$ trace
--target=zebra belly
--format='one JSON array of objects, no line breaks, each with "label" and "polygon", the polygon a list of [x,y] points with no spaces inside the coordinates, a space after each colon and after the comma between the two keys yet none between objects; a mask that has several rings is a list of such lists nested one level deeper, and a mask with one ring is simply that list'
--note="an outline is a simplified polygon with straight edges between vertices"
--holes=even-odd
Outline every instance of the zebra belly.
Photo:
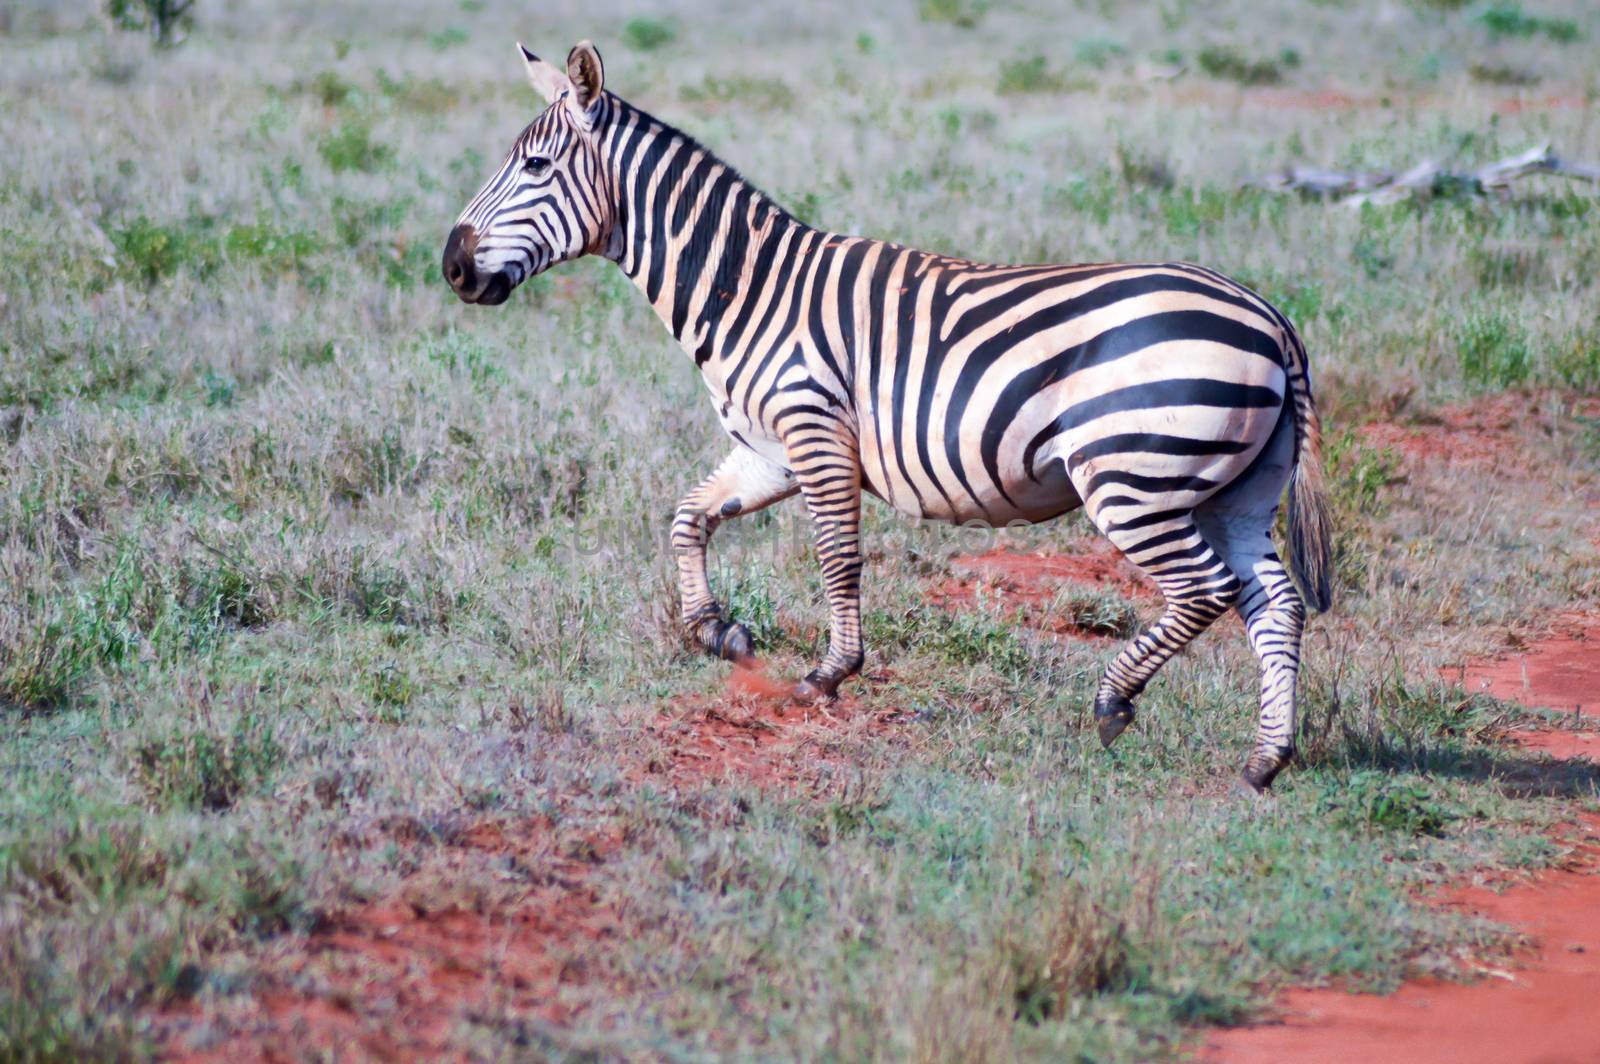
[{"label": "zebra belly", "polygon": [[1031,472],[1019,462],[1011,462],[1001,469],[1001,490],[983,480],[962,485],[958,479],[927,477],[914,447],[901,469],[902,456],[891,447],[879,445],[877,432],[862,432],[861,459],[864,487],[900,512],[919,518],[957,524],[977,524],[998,527],[1016,523],[1039,523],[1078,508],[1083,504],[1062,462],[1046,463]]}]

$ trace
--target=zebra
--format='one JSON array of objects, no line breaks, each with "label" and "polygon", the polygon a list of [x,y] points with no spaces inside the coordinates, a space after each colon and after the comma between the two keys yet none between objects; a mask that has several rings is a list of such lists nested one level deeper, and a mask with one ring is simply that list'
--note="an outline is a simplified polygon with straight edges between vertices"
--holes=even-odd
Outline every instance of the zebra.
[{"label": "zebra", "polygon": [[[456,221],[443,252],[444,278],[464,303],[500,305],[520,283],[560,262],[592,254],[610,258],[632,280],[699,369],[733,450],[678,503],[670,530],[685,628],[700,649],[739,664],[753,661],[753,638],[713,595],[705,572],[708,542],[719,524],[800,494],[809,511],[830,614],[826,655],[793,692],[801,699],[827,699],[862,666],[860,513],[864,492],[913,517],[959,523],[1039,522],[1078,509],[1163,591],[1164,612],[1106,665],[1092,706],[1099,739],[1108,748],[1134,719],[1134,702],[1160,667],[1230,608],[1240,615],[1260,669],[1260,711],[1255,742],[1235,786],[1246,795],[1261,795],[1294,754],[1296,685],[1306,608],[1329,609],[1331,530],[1321,459],[1321,429],[1305,347],[1288,318],[1256,293],[1210,269],[1180,262],[994,266],[813,228],[785,210],[696,140],[606,90],[602,58],[591,41],[570,50],[564,71],[517,44],[530,83],[547,104]],[[1289,576],[1270,534],[1286,489]]]}]

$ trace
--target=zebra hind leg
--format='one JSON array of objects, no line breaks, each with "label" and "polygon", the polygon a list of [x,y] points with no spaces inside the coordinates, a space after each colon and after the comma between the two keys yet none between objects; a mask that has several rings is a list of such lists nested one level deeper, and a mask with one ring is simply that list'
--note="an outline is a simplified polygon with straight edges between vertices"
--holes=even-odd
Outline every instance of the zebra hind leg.
[{"label": "zebra hind leg", "polygon": [[792,474],[742,447],[730,454],[717,468],[679,503],[671,529],[672,548],[677,566],[682,620],[693,642],[715,657],[744,664],[754,660],[754,643],[746,626],[728,618],[712,593],[706,573],[707,544],[722,520],[753,512],[789,496],[798,490]]},{"label": "zebra hind leg", "polygon": [[1295,754],[1296,690],[1302,632],[1307,614],[1303,601],[1275,551],[1270,535],[1274,509],[1252,513],[1232,514],[1226,512],[1200,515],[1208,538],[1217,545],[1231,569],[1243,580],[1243,587],[1236,607],[1260,666],[1260,712],[1254,745],[1241,773],[1242,793],[1261,795]]},{"label": "zebra hind leg", "polygon": [[1113,543],[1157,582],[1167,602],[1161,616],[1120,652],[1107,667],[1098,686],[1093,709],[1101,743],[1108,748],[1134,720],[1134,700],[1163,664],[1211,625],[1237,598],[1241,583],[1198,530],[1191,513],[1182,513],[1165,522],[1132,530],[1113,530],[1106,533]]}]

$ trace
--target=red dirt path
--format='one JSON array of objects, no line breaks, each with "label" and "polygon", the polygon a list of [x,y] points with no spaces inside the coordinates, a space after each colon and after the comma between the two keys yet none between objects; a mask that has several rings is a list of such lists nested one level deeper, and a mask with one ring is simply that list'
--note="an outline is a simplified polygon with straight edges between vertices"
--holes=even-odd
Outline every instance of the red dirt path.
[{"label": "red dirt path", "polygon": [[[1200,1058],[1216,1064],[1314,1064],[1353,1061],[1403,1061],[1409,1064],[1570,1064],[1600,1060],[1600,816],[1585,813],[1567,836],[1575,845],[1565,867],[1540,872],[1499,893],[1479,886],[1456,889],[1437,898],[1439,906],[1473,913],[1519,929],[1535,944],[1509,973],[1479,968],[1488,977],[1472,984],[1416,981],[1387,996],[1361,995],[1328,989],[1290,990],[1276,1001],[1282,1023],[1214,1032]],[[1589,617],[1511,657],[1467,668],[1468,685],[1508,699],[1554,708],[1579,707],[1584,722],[1600,728],[1600,617]],[[1577,732],[1536,732],[1519,735],[1521,745],[1563,756],[1576,752]]]},{"label": "red dirt path", "polygon": [[344,914],[266,968],[253,1012],[228,1018],[213,1031],[195,1004],[175,1009],[161,1018],[167,1037],[163,1060],[272,1062],[329,1059],[352,1061],[465,1060],[464,1054],[450,1049],[450,1034],[475,1014],[526,1016],[550,1024],[571,1019],[561,988],[590,979],[585,953],[597,942],[618,934],[618,918],[587,883],[593,865],[619,844],[614,838],[559,837],[548,824],[530,822],[509,827],[482,823],[450,841],[444,855],[425,862],[394,895]]}]

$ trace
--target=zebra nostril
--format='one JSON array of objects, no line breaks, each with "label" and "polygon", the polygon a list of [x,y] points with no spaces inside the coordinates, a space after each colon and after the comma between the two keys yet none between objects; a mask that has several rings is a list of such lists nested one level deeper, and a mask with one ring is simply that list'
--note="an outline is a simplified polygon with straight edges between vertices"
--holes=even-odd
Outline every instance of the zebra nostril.
[{"label": "zebra nostril", "polygon": [[455,227],[449,235],[442,258],[443,274],[450,286],[459,292],[473,287],[476,279],[473,257],[477,244],[477,235],[471,227],[463,224]]}]

